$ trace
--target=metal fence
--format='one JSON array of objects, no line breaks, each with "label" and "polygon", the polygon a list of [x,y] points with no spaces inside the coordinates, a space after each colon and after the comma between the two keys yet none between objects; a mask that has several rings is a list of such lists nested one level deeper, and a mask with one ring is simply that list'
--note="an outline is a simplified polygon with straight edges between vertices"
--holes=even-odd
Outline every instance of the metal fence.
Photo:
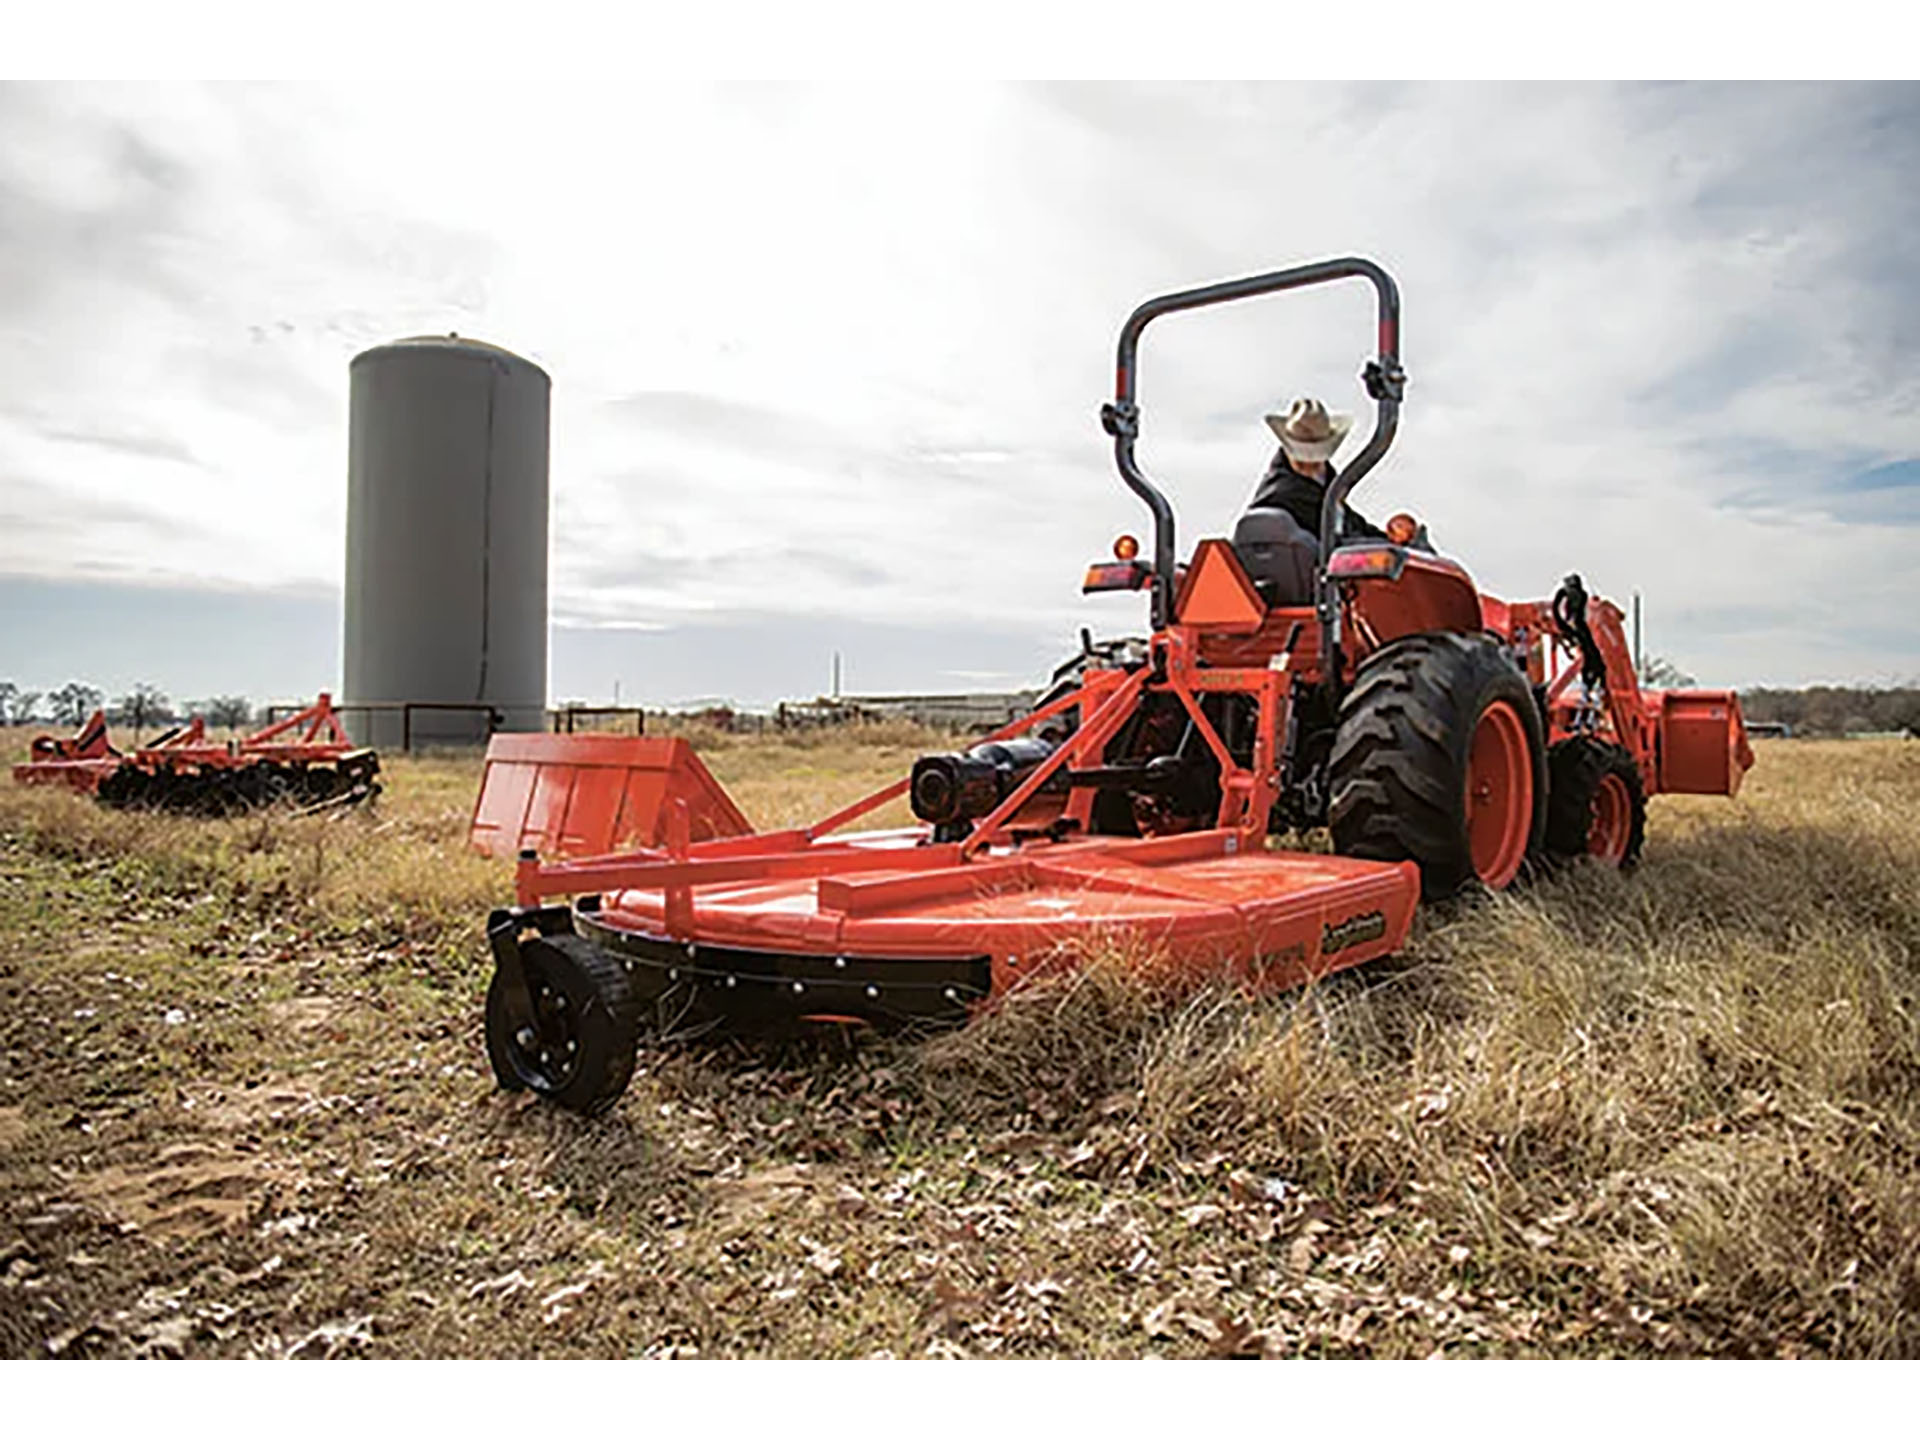
[{"label": "metal fence", "polygon": [[[636,736],[645,734],[645,712],[641,707],[597,706],[568,705],[551,711],[551,727],[554,734],[575,734],[577,729],[590,730],[597,728],[593,722],[606,718],[617,721],[624,717],[631,717],[632,723],[631,733]],[[607,733],[629,733],[622,728]]]},{"label": "metal fence", "polygon": [[[423,712],[451,712],[484,715],[486,722],[486,735],[490,737],[504,725],[504,715],[500,709],[489,704],[473,702],[414,702],[370,702],[333,705],[333,712],[346,721],[354,715],[398,715],[400,722],[400,748],[405,753],[412,754],[415,747],[414,715]],[[307,707],[290,705],[268,706],[266,713],[267,724],[296,713]],[[430,735],[425,743],[455,745],[463,742]],[[380,743],[370,723],[363,743],[372,744]]]}]

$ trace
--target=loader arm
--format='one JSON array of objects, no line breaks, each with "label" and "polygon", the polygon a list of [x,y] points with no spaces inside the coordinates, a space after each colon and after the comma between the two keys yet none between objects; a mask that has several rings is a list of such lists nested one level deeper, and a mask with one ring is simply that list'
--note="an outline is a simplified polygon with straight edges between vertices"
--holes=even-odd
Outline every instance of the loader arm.
[{"label": "loader arm", "polygon": [[1607,713],[1618,737],[1634,756],[1649,794],[1659,789],[1657,737],[1659,732],[1640,686],[1624,627],[1622,612],[1610,602],[1597,596],[1589,599],[1586,612],[1587,626],[1605,663],[1604,695]]},{"label": "loader arm", "polygon": [[1570,576],[1552,605],[1523,607],[1529,617],[1544,621],[1551,633],[1580,656],[1545,692],[1550,720],[1566,689],[1579,677],[1600,688],[1605,716],[1618,743],[1628,751],[1641,778],[1642,794],[1679,793],[1734,795],[1754,761],[1736,692],[1710,689],[1646,690],[1639,684],[1620,610],[1608,600],[1586,596],[1576,576]]}]

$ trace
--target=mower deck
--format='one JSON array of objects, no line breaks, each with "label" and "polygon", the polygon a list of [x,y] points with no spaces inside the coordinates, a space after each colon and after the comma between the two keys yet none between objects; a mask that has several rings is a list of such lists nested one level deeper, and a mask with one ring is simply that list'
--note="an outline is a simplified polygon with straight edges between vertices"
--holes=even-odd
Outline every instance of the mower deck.
[{"label": "mower deck", "polygon": [[[564,927],[621,957],[643,1001],[692,1008],[750,1024],[775,1019],[964,1020],[972,1008],[1038,973],[1115,952],[1162,970],[1164,979],[1225,978],[1265,993],[1388,954],[1405,941],[1419,893],[1418,867],[1283,850],[1242,850],[1237,833],[1214,830],[1161,838],[1038,842],[962,864],[957,845],[934,844],[920,828],[863,834],[795,849],[773,838],[759,857],[736,839],[726,856],[639,864],[657,873],[659,888],[613,888],[571,912],[555,906],[503,912],[494,920],[495,947],[527,925],[550,934]],[[665,881],[723,867],[742,878],[669,888]]]}]

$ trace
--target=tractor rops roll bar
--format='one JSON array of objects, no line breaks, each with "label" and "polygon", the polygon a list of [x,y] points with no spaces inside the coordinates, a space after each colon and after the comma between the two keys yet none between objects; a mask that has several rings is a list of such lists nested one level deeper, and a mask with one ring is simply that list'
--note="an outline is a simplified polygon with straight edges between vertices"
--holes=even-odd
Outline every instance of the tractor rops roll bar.
[{"label": "tractor rops roll bar", "polygon": [[1140,337],[1148,323],[1162,315],[1347,278],[1363,278],[1373,283],[1378,299],[1378,354],[1363,369],[1362,379],[1376,406],[1374,429],[1365,445],[1327,490],[1320,519],[1319,616],[1323,632],[1323,654],[1335,661],[1331,671],[1336,675],[1339,616],[1336,591],[1325,575],[1326,561],[1338,541],[1345,498],[1385,454],[1394,437],[1406,379],[1399,361],[1399,297],[1396,283],[1380,266],[1364,258],[1346,257],[1158,296],[1136,307],[1123,326],[1118,343],[1115,398],[1100,411],[1103,427],[1114,437],[1116,462],[1123,481],[1147,504],[1155,520],[1152,617],[1156,629],[1172,622],[1176,560],[1175,518],[1167,498],[1139,469],[1133,453],[1141,419],[1136,401],[1136,355]]}]

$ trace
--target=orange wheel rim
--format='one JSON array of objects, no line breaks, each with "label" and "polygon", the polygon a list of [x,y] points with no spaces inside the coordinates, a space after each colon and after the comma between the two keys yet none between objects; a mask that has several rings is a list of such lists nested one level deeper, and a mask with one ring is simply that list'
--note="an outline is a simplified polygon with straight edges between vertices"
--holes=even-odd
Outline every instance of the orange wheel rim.
[{"label": "orange wheel rim", "polygon": [[1619,775],[1610,773],[1603,776],[1593,795],[1588,838],[1588,854],[1609,865],[1618,866],[1625,857],[1631,830],[1631,796],[1624,781]]},{"label": "orange wheel rim", "polygon": [[1533,778],[1527,730],[1511,703],[1498,700],[1482,714],[1473,735],[1467,770],[1467,830],[1469,849],[1476,876],[1490,888],[1502,889],[1514,880],[1525,858],[1531,830],[1534,794]]}]

